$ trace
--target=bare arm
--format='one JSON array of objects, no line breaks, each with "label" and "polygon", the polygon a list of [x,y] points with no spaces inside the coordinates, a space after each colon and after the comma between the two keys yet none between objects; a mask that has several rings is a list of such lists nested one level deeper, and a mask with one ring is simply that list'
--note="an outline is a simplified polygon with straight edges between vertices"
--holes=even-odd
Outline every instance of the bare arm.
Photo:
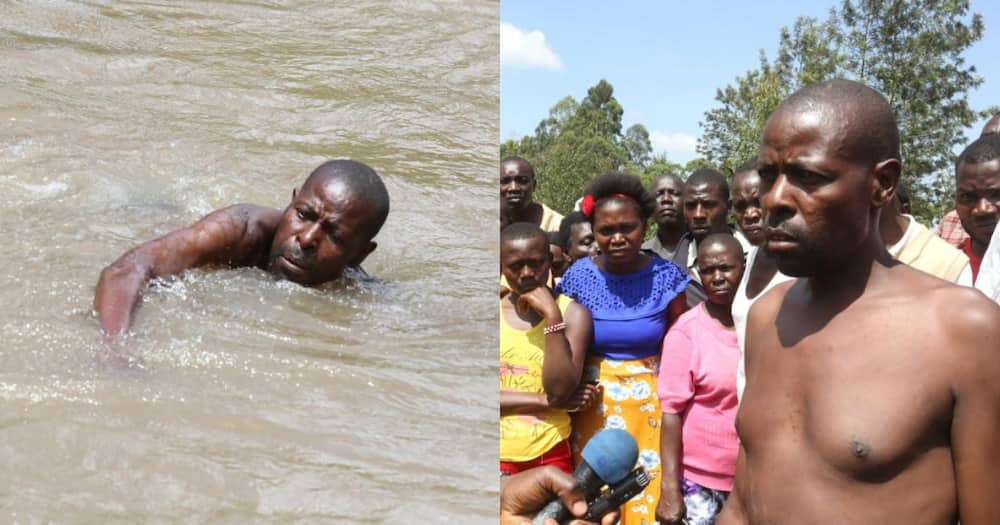
[{"label": "bare arm", "polygon": [[749,521],[744,511],[741,493],[741,480],[746,477],[745,455],[744,450],[741,444],[736,466],[734,487],[727,499],[724,507],[718,518],[716,525],[748,525]]},{"label": "bare arm", "polygon": [[661,423],[660,453],[662,474],[661,479],[660,498],[656,514],[657,519],[664,525],[671,525],[680,524],[686,515],[686,509],[680,486],[680,461],[682,442],[682,424],[680,415],[663,413]]},{"label": "bare arm", "polygon": [[959,371],[955,376],[953,388],[955,395],[951,431],[951,436],[960,520],[963,525],[980,525],[1000,523],[1000,479],[996,474],[1000,469],[1000,358],[1000,307],[967,290],[961,290],[966,297],[962,300],[963,308],[951,325],[950,336],[960,353]]},{"label": "bare arm", "polygon": [[589,309],[573,301],[566,309],[566,328],[564,333],[558,332],[546,336],[543,367],[543,384],[550,404],[562,406],[567,405],[578,389],[589,344],[591,339],[592,321]]},{"label": "bare arm", "polygon": [[500,414],[503,416],[514,414],[525,414],[538,413],[550,407],[544,395],[524,392],[518,392],[501,390],[500,395]]},{"label": "bare arm", "polygon": [[131,325],[133,309],[137,306],[140,291],[150,279],[177,274],[187,269],[209,264],[223,264],[235,266],[253,264],[268,246],[265,229],[259,225],[275,223],[281,212],[251,205],[235,205],[209,214],[192,226],[175,231],[130,250],[102,271],[95,294],[94,307],[98,314],[102,331],[107,337],[121,337]]}]

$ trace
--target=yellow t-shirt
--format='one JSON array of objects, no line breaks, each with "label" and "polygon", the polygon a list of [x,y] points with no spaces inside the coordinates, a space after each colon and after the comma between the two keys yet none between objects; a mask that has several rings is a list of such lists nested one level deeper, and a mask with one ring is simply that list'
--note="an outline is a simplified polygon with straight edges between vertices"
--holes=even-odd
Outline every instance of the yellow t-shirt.
[{"label": "yellow t-shirt", "polygon": [[[568,437],[571,432],[571,418],[565,410],[547,409],[536,414],[513,414],[500,417],[500,461],[522,462],[537,458]],[[542,379],[542,367],[544,356],[544,320],[527,331],[512,328],[504,321],[501,307],[500,318],[500,390],[544,394]],[[573,300],[560,294],[557,298],[557,304],[562,314]]]}]

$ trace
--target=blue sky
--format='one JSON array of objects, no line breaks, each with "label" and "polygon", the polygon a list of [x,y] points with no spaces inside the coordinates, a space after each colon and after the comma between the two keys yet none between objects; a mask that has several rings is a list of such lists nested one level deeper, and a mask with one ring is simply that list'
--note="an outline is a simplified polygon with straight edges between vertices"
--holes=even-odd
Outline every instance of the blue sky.
[{"label": "blue sky", "polygon": [[[640,1],[613,4],[588,0],[572,2],[507,0],[501,2],[501,98],[500,141],[533,133],[536,124],[547,116],[549,108],[567,94],[580,100],[599,79],[605,78],[615,87],[615,95],[624,108],[624,127],[639,122],[648,128],[656,151],[666,151],[670,160],[683,163],[697,156],[693,145],[702,132],[698,124],[706,110],[717,106],[715,91],[759,64],[759,49],[773,59],[781,26],[791,26],[798,15],[824,18],[839,0],[810,0],[754,2],[732,0],[684,2],[678,0]],[[966,62],[974,65],[986,81],[968,97],[975,110],[1000,101],[1000,1],[972,0],[970,9],[983,15],[986,29],[983,38],[965,53]],[[969,137],[977,136],[985,118],[966,133]]]}]

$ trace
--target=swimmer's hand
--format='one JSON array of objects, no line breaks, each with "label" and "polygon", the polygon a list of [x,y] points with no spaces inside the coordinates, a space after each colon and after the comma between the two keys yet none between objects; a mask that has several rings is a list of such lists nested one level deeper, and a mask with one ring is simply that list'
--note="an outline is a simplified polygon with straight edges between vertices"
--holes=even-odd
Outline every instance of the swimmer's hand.
[{"label": "swimmer's hand", "polygon": [[[584,494],[577,486],[573,477],[553,466],[541,466],[501,479],[500,510],[500,525],[530,525],[535,515],[553,498],[559,497],[573,516],[583,516],[587,510],[587,503]],[[604,516],[599,525],[612,525],[618,521],[619,513],[616,511]],[[581,520],[573,520],[570,525],[598,525],[597,523]],[[558,525],[554,519],[548,519],[546,525]]]}]

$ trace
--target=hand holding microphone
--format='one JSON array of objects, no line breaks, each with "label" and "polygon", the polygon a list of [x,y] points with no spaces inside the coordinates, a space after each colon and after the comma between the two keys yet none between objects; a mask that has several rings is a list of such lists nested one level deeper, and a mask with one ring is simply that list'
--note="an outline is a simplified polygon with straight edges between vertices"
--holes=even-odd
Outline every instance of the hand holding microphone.
[{"label": "hand holding microphone", "polygon": [[[553,498],[559,498],[570,511],[573,516],[584,516],[588,510],[587,501],[572,476],[553,466],[545,466],[531,469],[512,476],[501,478],[500,525],[530,525],[536,512]],[[612,512],[603,516],[599,522],[592,518],[572,520],[569,525],[614,525],[619,519],[618,512]],[[557,523],[550,519],[549,524]]]},{"label": "hand holding microphone", "polygon": [[[638,456],[638,448],[634,438],[626,432],[618,429],[605,429],[594,435],[582,451],[582,461],[573,474],[576,486],[583,494],[588,507],[585,519],[598,519],[610,510],[617,509],[620,505],[640,492],[650,481],[642,468],[632,471]],[[561,524],[570,517],[570,511],[562,500],[554,499],[534,516],[533,525],[543,525],[549,518]],[[609,486],[608,490],[601,492],[605,485]]]}]

